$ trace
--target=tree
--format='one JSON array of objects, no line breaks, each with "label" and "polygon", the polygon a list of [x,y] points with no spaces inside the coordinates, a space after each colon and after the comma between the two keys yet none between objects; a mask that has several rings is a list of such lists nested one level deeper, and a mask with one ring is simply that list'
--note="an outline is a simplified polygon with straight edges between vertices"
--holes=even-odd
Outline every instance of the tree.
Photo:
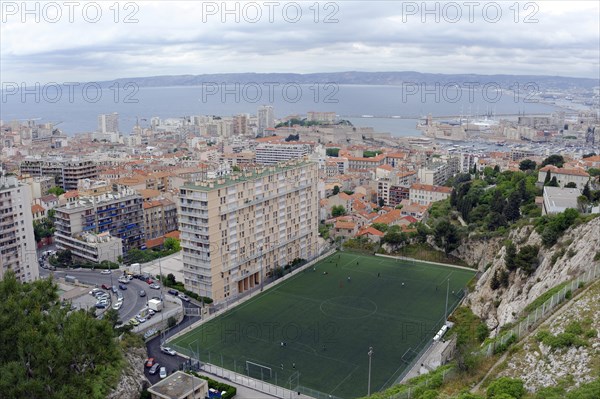
[{"label": "tree", "polygon": [[333,188],[333,195],[335,195],[339,194],[340,190],[339,186],[337,185],[336,184]]},{"label": "tree", "polygon": [[538,256],[539,250],[539,246],[526,245],[521,248],[515,259],[515,265],[526,273],[524,274],[531,275],[536,270],[539,264]]},{"label": "tree", "polygon": [[58,300],[57,287],[52,279],[43,279],[30,283],[19,283],[12,271],[8,271],[0,283],[0,357],[0,376],[0,390],[2,398],[45,398],[56,399],[81,397],[92,398],[105,398],[111,386],[116,385],[122,366],[122,356],[114,336],[113,328],[107,320],[99,320],[84,311],[71,311],[69,307],[62,306]]},{"label": "tree", "polygon": [[338,157],[340,149],[338,148],[327,148],[326,151],[326,155],[332,157]]},{"label": "tree", "polygon": [[443,219],[435,225],[434,233],[434,237],[436,245],[444,249],[444,253],[448,254],[457,248],[460,244],[460,238],[457,227],[451,223],[447,220]]},{"label": "tree", "polygon": [[67,249],[68,250],[60,250],[56,252],[56,258],[58,263],[63,266],[69,266],[71,265],[73,261],[72,259],[72,255],[71,251]]},{"label": "tree", "polygon": [[181,250],[180,241],[176,239],[171,237],[167,237],[164,241],[163,246],[166,251],[173,253],[178,252]]},{"label": "tree", "polygon": [[592,200],[591,190],[590,189],[589,182],[587,182],[582,191],[582,195],[586,197],[588,200]]},{"label": "tree", "polygon": [[379,231],[383,232],[384,234],[388,229],[388,225],[384,223],[374,223],[370,226],[372,227]]},{"label": "tree", "polygon": [[506,266],[509,271],[514,271],[517,267],[517,266],[515,262],[517,253],[516,248],[516,246],[511,242],[510,241],[506,247],[506,252],[504,257],[505,263]]},{"label": "tree", "polygon": [[544,182],[544,186],[547,186],[550,182],[552,175],[551,177],[551,173],[550,170],[548,170],[545,177]]},{"label": "tree", "polygon": [[559,184],[558,184],[556,176],[553,176],[549,183],[548,182],[548,186],[553,187],[559,187]]},{"label": "tree", "polygon": [[385,200],[383,198],[379,198],[378,201],[378,203],[379,207],[383,207],[385,204]]},{"label": "tree", "polygon": [[588,208],[589,204],[589,199],[585,195],[581,195],[577,197],[577,201],[578,209],[581,213],[587,213]]},{"label": "tree", "polygon": [[54,186],[48,190],[48,194],[53,194],[58,197],[59,196],[65,193],[65,190],[58,186]]},{"label": "tree", "polygon": [[564,165],[564,158],[560,155],[552,155],[543,160],[541,167],[543,167],[547,165],[554,165],[560,168]]},{"label": "tree", "polygon": [[600,176],[600,168],[591,168],[587,171],[590,176],[595,177]]},{"label": "tree", "polygon": [[522,172],[523,171],[535,170],[537,166],[536,162],[529,159],[523,159],[519,164],[519,168]]},{"label": "tree", "polygon": [[176,284],[177,283],[176,280],[175,276],[171,273],[169,273],[166,278],[166,285],[168,286],[172,286]]},{"label": "tree", "polygon": [[509,196],[506,206],[504,210],[504,215],[507,221],[513,221],[517,220],[520,216],[520,207],[521,199],[519,194],[517,190],[514,190]]},{"label": "tree", "polygon": [[340,205],[336,206],[333,206],[332,209],[332,217],[336,217],[343,216],[346,214],[346,210],[344,206]]},{"label": "tree", "polygon": [[568,183],[563,187],[568,188],[577,188],[577,184],[573,182],[570,182]]},{"label": "tree", "polygon": [[103,319],[110,323],[113,328],[119,323],[119,312],[116,310],[111,308],[107,310],[104,314]]},{"label": "tree", "polygon": [[493,290],[497,290],[500,286],[500,282],[498,274],[498,271],[496,270],[493,275],[491,280],[490,281],[490,288]]}]

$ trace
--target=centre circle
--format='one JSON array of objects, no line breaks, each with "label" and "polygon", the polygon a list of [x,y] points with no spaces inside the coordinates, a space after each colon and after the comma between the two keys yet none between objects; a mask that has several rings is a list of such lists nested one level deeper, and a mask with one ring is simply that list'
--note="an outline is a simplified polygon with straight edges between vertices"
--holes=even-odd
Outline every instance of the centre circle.
[{"label": "centre circle", "polygon": [[352,296],[340,296],[325,300],[320,304],[320,309],[323,314],[329,317],[341,319],[359,319],[368,317],[377,312],[378,308],[375,302],[367,298]]}]

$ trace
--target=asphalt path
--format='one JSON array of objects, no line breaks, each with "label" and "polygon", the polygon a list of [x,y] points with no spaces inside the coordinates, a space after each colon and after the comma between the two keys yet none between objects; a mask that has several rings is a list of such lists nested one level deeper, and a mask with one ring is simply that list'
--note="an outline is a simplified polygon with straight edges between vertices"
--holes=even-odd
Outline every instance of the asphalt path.
[{"label": "asphalt path", "polygon": [[[200,319],[198,317],[194,317],[184,316],[184,317],[181,323],[164,333],[149,340],[146,344],[148,357],[152,357],[162,366],[166,367],[168,374],[170,374],[175,371],[179,370],[179,366],[187,360],[179,355],[172,356],[162,352],[161,349],[161,342],[171,336],[187,328]],[[149,375],[149,368],[145,368],[145,374],[151,384],[154,384],[160,380],[158,372],[154,375]],[[193,308],[199,308],[199,306],[192,302],[183,302],[184,307]]]}]

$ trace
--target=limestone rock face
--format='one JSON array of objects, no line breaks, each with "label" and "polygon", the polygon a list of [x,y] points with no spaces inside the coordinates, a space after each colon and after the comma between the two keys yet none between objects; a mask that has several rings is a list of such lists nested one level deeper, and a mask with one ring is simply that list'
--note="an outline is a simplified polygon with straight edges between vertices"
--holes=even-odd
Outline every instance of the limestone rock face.
[{"label": "limestone rock face", "polygon": [[147,383],[144,373],[144,362],[146,358],[146,347],[128,349],[125,355],[126,365],[116,388],[106,396],[107,399],[139,399],[141,391]]},{"label": "limestone rock face", "polygon": [[[526,226],[511,232],[509,238],[516,246],[518,251],[524,245],[536,245],[540,247],[539,255],[540,265],[530,277],[518,270],[510,274],[510,280],[508,288],[491,289],[490,282],[495,272],[505,269],[504,257],[506,248],[500,239],[480,240],[468,240],[453,254],[472,264],[477,264],[482,274],[473,290],[468,294],[465,304],[471,308],[475,314],[485,320],[492,331],[496,328],[515,321],[526,306],[546,291],[563,282],[571,280],[598,265],[598,261],[593,261],[594,257],[600,250],[600,218],[595,218],[590,222],[571,228],[565,232],[558,242],[551,248],[542,247],[541,238],[532,226]],[[552,262],[553,255],[559,255],[565,253]],[[486,265],[490,265],[486,270]]]}]

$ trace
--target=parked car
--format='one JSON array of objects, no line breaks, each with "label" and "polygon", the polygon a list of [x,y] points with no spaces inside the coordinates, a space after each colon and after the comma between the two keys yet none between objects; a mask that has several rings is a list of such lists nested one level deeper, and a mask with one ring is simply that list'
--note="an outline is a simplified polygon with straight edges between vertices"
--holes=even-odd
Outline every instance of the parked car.
[{"label": "parked car", "polygon": [[119,288],[122,290],[127,290],[127,286],[124,284],[119,284]]},{"label": "parked car", "polygon": [[150,285],[154,283],[154,282],[151,278],[147,278],[149,279],[146,279],[146,283]]},{"label": "parked car", "polygon": [[116,302],[112,305],[112,309],[117,310],[119,310],[121,307],[123,302],[119,301],[117,302]]},{"label": "parked car", "polygon": [[173,289],[169,289],[168,292],[170,294],[177,296],[179,295],[179,292],[177,290]]},{"label": "parked car", "polygon": [[125,276],[123,276],[118,279],[118,280],[120,283],[127,284],[129,283],[129,279]]},{"label": "parked car", "polygon": [[143,323],[146,322],[147,319],[139,315],[138,314],[135,318],[139,323]]},{"label": "parked car", "polygon": [[140,290],[139,292],[139,296],[141,297],[145,297],[146,296],[146,292],[144,290]]},{"label": "parked car", "polygon": [[190,298],[186,295],[179,293],[179,298],[184,301],[189,302],[190,302]]},{"label": "parked car", "polygon": [[111,289],[113,293],[117,293],[118,291],[118,289],[116,285],[113,285]]},{"label": "parked car", "polygon": [[169,347],[162,347],[161,350],[162,352],[172,356],[175,356],[176,354],[176,352],[172,349]]},{"label": "parked car", "polygon": [[133,318],[129,320],[129,324],[130,324],[134,326],[138,326],[140,324],[139,321],[138,321],[134,318]]},{"label": "parked car", "polygon": [[149,372],[149,374],[153,375],[156,374],[160,366],[159,363],[154,363],[150,369]]},{"label": "parked car", "polygon": [[153,289],[160,289],[160,285],[155,283],[152,284],[151,283],[149,287]]},{"label": "parked car", "polygon": [[147,359],[145,363],[145,367],[151,367],[153,366],[155,362],[155,358],[151,357]]},{"label": "parked car", "polygon": [[111,270],[107,269],[105,269],[101,271],[101,274],[109,275],[111,274]]},{"label": "parked car", "polygon": [[105,284],[102,284],[101,287],[102,289],[109,290],[110,288],[111,287]]},{"label": "parked car", "polygon": [[97,302],[95,305],[95,307],[99,309],[103,309],[107,307],[107,304],[102,302]]},{"label": "parked car", "polygon": [[92,289],[89,293],[89,294],[94,296],[98,293],[101,293],[102,291],[102,290],[98,288],[96,288]]},{"label": "parked car", "polygon": [[167,377],[167,371],[165,367],[161,367],[159,373],[160,378],[163,379]]}]

